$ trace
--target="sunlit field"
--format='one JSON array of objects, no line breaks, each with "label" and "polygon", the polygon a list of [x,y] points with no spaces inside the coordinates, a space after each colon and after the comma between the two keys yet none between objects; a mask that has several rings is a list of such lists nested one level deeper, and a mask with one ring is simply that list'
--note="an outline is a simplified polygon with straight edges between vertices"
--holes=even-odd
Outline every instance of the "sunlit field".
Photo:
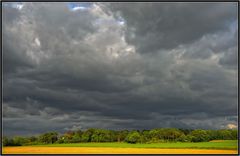
[{"label": "sunlit field", "polygon": [[226,140],[224,141],[214,141],[210,142],[192,143],[163,143],[143,144],[139,144],[117,143],[85,143],[63,144],[39,145],[31,146],[7,147],[3,147],[3,154],[237,154],[237,140]]},{"label": "sunlit field", "polygon": [[200,149],[162,149],[142,148],[111,148],[91,147],[30,147],[24,146],[26,147],[7,147],[3,148],[3,154],[237,154],[237,150],[220,150]]}]

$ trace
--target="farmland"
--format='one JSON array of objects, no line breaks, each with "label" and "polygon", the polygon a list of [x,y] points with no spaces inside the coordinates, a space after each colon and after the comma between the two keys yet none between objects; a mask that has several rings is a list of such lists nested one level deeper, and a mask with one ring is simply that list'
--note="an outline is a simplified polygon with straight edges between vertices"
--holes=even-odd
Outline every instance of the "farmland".
[{"label": "farmland", "polygon": [[168,154],[225,154],[237,154],[237,140],[225,140],[223,141],[210,142],[190,143],[184,143],[180,142],[172,143],[163,143],[141,144],[115,143],[82,143],[60,144],[34,145],[29,146],[9,147],[3,147],[3,153],[6,154],[64,154]]},{"label": "farmland", "polygon": [[6,154],[167,154],[165,153],[174,154],[237,154],[237,130],[203,130],[199,129],[193,130],[182,130],[174,128],[160,128],[149,130],[134,130],[130,131],[126,130],[118,131],[92,128],[86,130],[68,131],[63,134],[60,134],[56,132],[48,132],[35,136],[25,137],[21,136],[7,137],[3,137],[3,153]]},{"label": "farmland", "polygon": [[86,147],[30,147],[24,146],[26,147],[7,147],[3,148],[3,154],[237,154],[237,150],[220,150],[200,149],[162,149],[142,148],[116,148]]}]

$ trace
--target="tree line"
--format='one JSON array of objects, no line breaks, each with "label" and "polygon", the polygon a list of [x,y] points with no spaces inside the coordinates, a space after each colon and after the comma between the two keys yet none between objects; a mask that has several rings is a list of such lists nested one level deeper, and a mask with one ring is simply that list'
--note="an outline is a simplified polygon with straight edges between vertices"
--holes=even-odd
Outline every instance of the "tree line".
[{"label": "tree line", "polygon": [[3,146],[20,146],[24,145],[45,144],[52,144],[57,143],[61,144],[66,143],[75,143],[96,142],[125,142],[134,144],[137,143],[148,143],[171,142],[205,142],[213,140],[237,140],[238,136],[237,130],[221,129],[223,130],[205,130],[201,129],[191,130],[187,129],[167,128],[159,128],[148,130],[119,130],[121,131],[101,129],[91,128],[84,131],[83,130],[69,131],[65,132],[64,134],[60,134],[56,132],[48,132],[37,136],[25,137],[18,136],[10,138],[6,137],[3,137],[2,142]]}]

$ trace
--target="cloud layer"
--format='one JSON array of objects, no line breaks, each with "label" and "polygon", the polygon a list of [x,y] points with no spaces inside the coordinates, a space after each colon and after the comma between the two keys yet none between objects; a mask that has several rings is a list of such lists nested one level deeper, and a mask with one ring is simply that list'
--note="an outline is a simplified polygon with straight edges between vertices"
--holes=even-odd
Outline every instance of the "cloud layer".
[{"label": "cloud layer", "polygon": [[84,129],[92,127],[114,129],[148,129],[158,127],[198,128],[214,129],[225,128],[230,124],[237,125],[237,32],[237,3],[102,3],[78,4],[79,9],[69,8],[69,3],[23,3],[17,8],[15,3],[4,3],[3,8],[3,122],[3,132],[7,135],[25,135],[36,134],[52,130],[61,132],[79,128]]}]

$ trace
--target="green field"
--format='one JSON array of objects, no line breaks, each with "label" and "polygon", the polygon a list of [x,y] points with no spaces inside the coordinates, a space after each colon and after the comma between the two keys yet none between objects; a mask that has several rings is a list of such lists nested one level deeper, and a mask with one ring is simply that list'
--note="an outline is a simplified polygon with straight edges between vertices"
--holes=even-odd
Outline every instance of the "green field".
[{"label": "green field", "polygon": [[190,143],[177,142],[175,143],[160,143],[142,144],[138,144],[120,143],[80,143],[56,144],[38,145],[33,145],[35,146],[39,146],[58,147],[105,147],[124,148],[166,148],[183,149],[183,148],[198,149],[237,149],[238,145],[238,144],[237,140],[225,140],[221,142],[208,142]]}]

